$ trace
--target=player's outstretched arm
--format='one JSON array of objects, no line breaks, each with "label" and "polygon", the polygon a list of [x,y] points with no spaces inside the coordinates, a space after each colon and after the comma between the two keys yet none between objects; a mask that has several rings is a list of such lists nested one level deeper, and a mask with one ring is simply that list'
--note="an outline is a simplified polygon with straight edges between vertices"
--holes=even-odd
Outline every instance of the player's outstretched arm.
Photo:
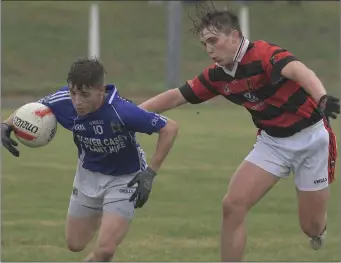
[{"label": "player's outstretched arm", "polygon": [[145,110],[158,113],[162,113],[171,109],[173,109],[186,103],[187,103],[187,101],[181,93],[179,89],[177,87],[176,89],[172,89],[162,93],[146,101],[139,105],[139,107]]},{"label": "player's outstretched arm", "polygon": [[158,113],[162,113],[168,110],[173,109],[188,102],[188,103],[193,104],[198,104],[209,100],[220,94],[215,91],[215,85],[210,79],[210,72],[217,66],[214,64],[209,67],[205,68],[203,72],[192,79],[185,82],[181,87],[169,90],[158,95],[154,97],[139,105],[139,107],[145,110]]},{"label": "player's outstretched arm", "polygon": [[10,137],[13,129],[13,120],[15,113],[14,111],[2,124],[1,122],[1,140],[2,146],[6,148],[9,152],[13,154],[14,156],[19,157],[19,152],[16,146],[18,146],[18,143]]}]

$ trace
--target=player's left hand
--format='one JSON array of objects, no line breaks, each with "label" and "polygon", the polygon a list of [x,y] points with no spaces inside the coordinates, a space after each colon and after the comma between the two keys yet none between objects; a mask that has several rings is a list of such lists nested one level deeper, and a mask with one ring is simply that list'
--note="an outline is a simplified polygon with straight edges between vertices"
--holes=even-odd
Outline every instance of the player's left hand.
[{"label": "player's left hand", "polygon": [[147,201],[152,188],[154,177],[158,174],[154,171],[149,167],[148,167],[143,171],[142,171],[135,176],[128,184],[129,185],[126,186],[131,187],[137,183],[138,185],[135,191],[132,195],[129,200],[129,202],[131,202],[135,201],[135,208],[141,208]]},{"label": "player's left hand", "polygon": [[12,128],[6,124],[5,123],[1,123],[1,143],[8,151],[14,155],[14,156],[19,157],[19,152],[16,146],[18,146],[18,143],[9,136],[11,136]]},{"label": "player's left hand", "polygon": [[329,123],[329,118],[336,119],[337,115],[340,114],[340,105],[339,103],[340,99],[330,95],[325,95],[323,96],[322,96],[318,104],[318,106],[324,114],[328,121]]}]

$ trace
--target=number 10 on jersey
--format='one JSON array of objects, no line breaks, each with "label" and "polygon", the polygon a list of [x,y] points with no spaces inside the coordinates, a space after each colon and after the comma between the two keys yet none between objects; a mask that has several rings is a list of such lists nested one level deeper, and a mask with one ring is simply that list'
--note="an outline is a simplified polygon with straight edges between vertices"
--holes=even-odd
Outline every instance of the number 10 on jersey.
[{"label": "number 10 on jersey", "polygon": [[97,125],[93,126],[93,129],[96,135],[104,134],[103,133],[103,127],[100,125]]}]

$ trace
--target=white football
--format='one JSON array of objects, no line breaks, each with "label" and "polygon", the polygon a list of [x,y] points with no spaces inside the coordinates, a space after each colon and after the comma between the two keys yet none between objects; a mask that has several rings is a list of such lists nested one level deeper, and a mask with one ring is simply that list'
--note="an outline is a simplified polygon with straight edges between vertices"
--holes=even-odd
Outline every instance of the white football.
[{"label": "white football", "polygon": [[56,133],[57,129],[57,123],[56,118],[51,109],[43,104],[34,102],[35,103],[29,103],[24,105],[17,110],[13,119],[13,130],[17,139],[23,144],[28,147],[32,148],[36,148],[44,146],[48,144],[54,137]]}]

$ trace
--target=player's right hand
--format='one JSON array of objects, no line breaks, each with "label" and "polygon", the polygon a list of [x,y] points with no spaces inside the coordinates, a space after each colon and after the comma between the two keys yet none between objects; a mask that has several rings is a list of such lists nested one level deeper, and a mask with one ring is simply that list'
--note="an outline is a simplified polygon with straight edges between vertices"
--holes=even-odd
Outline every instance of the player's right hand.
[{"label": "player's right hand", "polygon": [[158,174],[154,171],[149,167],[148,167],[143,171],[139,172],[127,185],[128,187],[132,187],[137,183],[138,185],[135,191],[132,195],[129,200],[129,202],[134,202],[134,207],[137,208],[142,208],[143,206],[147,201],[151,191],[154,178],[154,177]]},{"label": "player's right hand", "polygon": [[11,138],[10,137],[12,130],[12,128],[6,124],[5,123],[1,123],[1,142],[3,146],[4,147],[11,153],[15,156],[17,157],[19,156],[19,152],[17,148],[14,147],[19,145],[18,144],[18,143]]}]

